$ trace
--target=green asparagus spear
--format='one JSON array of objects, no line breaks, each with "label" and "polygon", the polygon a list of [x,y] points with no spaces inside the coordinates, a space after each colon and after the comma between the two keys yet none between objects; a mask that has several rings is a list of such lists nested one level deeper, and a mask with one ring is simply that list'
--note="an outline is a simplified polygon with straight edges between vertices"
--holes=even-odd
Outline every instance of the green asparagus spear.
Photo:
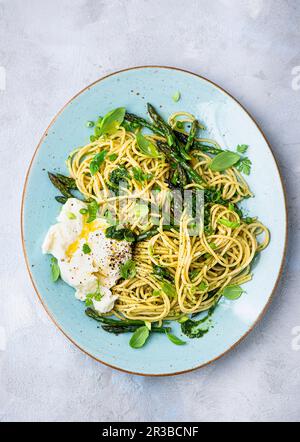
[{"label": "green asparagus spear", "polygon": [[194,141],[196,136],[197,130],[198,125],[197,120],[194,120],[191,125],[190,131],[188,137],[185,149],[188,153],[189,151],[193,145]]},{"label": "green asparagus spear", "polygon": [[174,147],[180,156],[181,156],[186,160],[190,160],[191,158],[180,143],[176,138],[172,128],[167,124],[157,112],[153,106],[149,103],[147,105],[148,112],[150,116],[155,123],[163,133],[163,134],[167,141],[167,143],[170,147]]},{"label": "green asparagus spear", "polygon": [[[87,308],[85,311],[86,315],[99,322],[103,324],[102,327],[105,331],[116,334],[131,332],[135,332],[138,328],[145,325],[144,321],[136,320],[117,320],[110,318],[104,317],[98,314],[97,312],[90,308]],[[152,332],[163,333],[171,331],[170,327],[164,327],[152,326],[151,330]]]},{"label": "green asparagus spear", "polygon": [[77,190],[76,180],[70,177],[65,176],[61,174],[56,174],[56,176],[59,180],[61,182],[69,189],[72,190]]},{"label": "green asparagus spear", "polygon": [[72,198],[73,196],[65,184],[64,184],[59,180],[55,174],[48,172],[48,174],[49,178],[52,183],[62,194],[64,196],[68,198]]},{"label": "green asparagus spear", "polygon": [[55,199],[56,201],[62,204],[65,204],[67,202],[68,198],[64,196],[56,196]]},{"label": "green asparagus spear", "polygon": [[[193,149],[203,151],[201,152],[208,153],[214,155],[216,155],[222,152],[224,150],[211,146],[209,146],[200,142],[196,140],[194,140],[193,147]],[[184,144],[186,144],[188,140],[188,136],[182,132],[174,131],[176,138]]]},{"label": "green asparagus spear", "polygon": [[140,326],[144,325],[144,322],[139,320],[129,320],[127,319],[122,321],[106,317],[99,315],[96,311],[91,308],[87,308],[85,311],[86,315],[97,321],[102,323],[106,325],[127,326],[131,326],[135,325],[136,326]]},{"label": "green asparagus spear", "polygon": [[168,124],[164,122],[164,121],[157,112],[153,106],[149,103],[147,103],[147,106],[148,112],[151,118],[154,122],[157,127],[159,128],[166,138],[167,140],[168,145],[171,146],[176,145],[176,140],[172,130]]},{"label": "green asparagus spear", "polygon": [[192,183],[193,182],[194,182],[198,184],[203,184],[204,181],[200,175],[194,170],[190,164],[189,164],[183,159],[180,156],[176,151],[169,149],[171,148],[164,143],[159,141],[157,141],[157,145],[158,147],[166,156],[168,158],[175,162],[179,162],[182,167],[186,172]]},{"label": "green asparagus spear", "polygon": [[150,130],[157,134],[157,135],[164,136],[163,132],[156,126],[153,124],[142,118],[130,113],[126,113],[125,116],[125,120],[129,122],[134,123],[142,127],[148,128]]},{"label": "green asparagus spear", "polygon": [[[126,327],[119,326],[115,326],[103,325],[102,328],[107,332],[112,333],[117,335],[123,333],[134,332],[141,326],[124,326]],[[162,327],[152,326],[151,331],[152,332],[159,333],[163,333],[170,332],[172,328],[168,327]]]}]

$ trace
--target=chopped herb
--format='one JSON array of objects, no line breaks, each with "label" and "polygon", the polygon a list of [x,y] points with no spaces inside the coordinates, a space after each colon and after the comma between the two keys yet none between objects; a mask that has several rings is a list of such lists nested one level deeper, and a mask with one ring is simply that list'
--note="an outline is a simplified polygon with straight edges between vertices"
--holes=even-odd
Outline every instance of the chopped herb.
[{"label": "chopped herb", "polygon": [[208,288],[208,284],[204,281],[202,281],[199,285],[199,287],[198,285],[199,290],[204,291]]},{"label": "chopped herb", "polygon": [[120,271],[121,277],[126,280],[131,279],[136,276],[136,264],[134,260],[129,259],[121,266]]},{"label": "chopped herb", "polygon": [[108,155],[110,156],[108,157],[110,161],[115,161],[118,157],[118,155],[116,154],[110,154],[112,155]]},{"label": "chopped herb", "polygon": [[196,338],[200,338],[204,336],[209,331],[209,327],[204,325],[203,327],[202,323],[202,319],[201,322],[189,319],[182,324],[181,325],[181,329],[183,333],[187,336],[192,339]]},{"label": "chopped herb", "polygon": [[247,152],[249,146],[245,144],[241,144],[243,145],[238,145],[236,150],[238,150],[236,151],[242,154],[246,153],[246,150]]},{"label": "chopped herb", "polygon": [[136,241],[136,237],[135,235],[130,229],[126,228],[118,228],[118,226],[111,226],[106,229],[105,234],[107,238],[109,238],[119,240],[124,240],[128,242],[132,242]]},{"label": "chopped herb", "polygon": [[51,260],[51,278],[53,282],[56,282],[58,279],[60,275],[60,270],[59,268],[57,259],[54,257],[52,257]]},{"label": "chopped herb", "polygon": [[76,215],[75,214],[71,212],[67,212],[66,214],[69,219],[72,220],[76,219]]},{"label": "chopped herb", "polygon": [[87,243],[83,244],[82,250],[84,254],[89,254],[91,253],[91,249]]},{"label": "chopped herb", "polygon": [[80,214],[85,215],[88,213],[88,209],[83,208],[79,210]]},{"label": "chopped herb", "polygon": [[157,184],[154,184],[153,188],[153,192],[154,191],[160,192],[161,191],[161,187]]},{"label": "chopped herb", "polygon": [[178,322],[181,324],[189,320],[189,317],[185,315],[183,316],[182,317],[178,319]]},{"label": "chopped herb", "polygon": [[108,187],[112,190],[114,190],[117,194],[122,183],[125,184],[130,177],[130,175],[125,166],[121,165],[123,166],[119,166],[110,173]]},{"label": "chopped herb", "polygon": [[166,335],[171,342],[176,345],[185,345],[186,343],[186,342],[180,339],[174,335],[169,332],[165,331]]},{"label": "chopped herb", "polygon": [[90,128],[94,127],[95,123],[92,121],[88,121],[86,124],[87,127]]},{"label": "chopped herb", "polygon": [[146,327],[148,326],[141,326],[143,327],[139,327],[133,334],[129,342],[129,344],[132,348],[137,349],[143,347],[146,342],[148,338],[150,333],[148,328]]},{"label": "chopped herb", "polygon": [[195,279],[199,273],[199,269],[194,269],[189,272],[189,276],[191,280]]},{"label": "chopped herb", "polygon": [[136,126],[134,123],[129,123],[128,121],[124,120],[121,126],[124,127],[127,132],[131,132],[134,133],[137,127]]},{"label": "chopped herb", "polygon": [[236,165],[236,167],[238,170],[246,175],[250,175],[252,162],[251,161],[249,158],[245,157],[243,158],[241,158]]},{"label": "chopped herb", "polygon": [[103,296],[100,291],[101,290],[97,289],[99,290],[94,293],[90,293],[86,295],[85,305],[88,307],[92,307],[94,304],[93,305],[93,300],[100,302]]},{"label": "chopped herb", "polygon": [[223,218],[222,218],[218,220],[218,223],[230,228],[234,229],[240,226],[240,223],[238,222],[233,222]]},{"label": "chopped herb", "polygon": [[161,280],[167,280],[173,282],[174,280],[173,276],[171,274],[168,269],[157,265],[153,264],[153,272],[156,277]]},{"label": "chopped herb", "polygon": [[157,297],[161,295],[161,290],[153,290],[152,295],[153,296]]},{"label": "chopped herb", "polygon": [[104,161],[107,153],[107,150],[104,150],[97,154],[96,154],[90,164],[90,169],[91,175],[95,175],[99,170],[100,167]]},{"label": "chopped herb", "polygon": [[214,306],[210,308],[206,316],[205,316],[199,320],[195,320],[189,319],[185,321],[185,322],[181,324],[181,331],[187,336],[192,339],[196,338],[200,338],[204,336],[209,330],[209,325],[208,321],[212,315],[215,309],[217,304],[214,305]]},{"label": "chopped herb", "polygon": [[177,121],[176,124],[175,129],[182,130],[184,129],[184,123],[180,121]]},{"label": "chopped herb", "polygon": [[247,224],[251,224],[255,222],[256,222],[257,218],[258,217],[248,217],[244,218],[241,220]]},{"label": "chopped herb", "polygon": [[236,285],[231,285],[233,286],[229,286],[225,287],[222,293],[222,295],[226,298],[230,300],[235,300],[241,297],[243,290],[240,286]]},{"label": "chopped herb", "polygon": [[171,284],[165,281],[164,281],[162,285],[161,286],[162,291],[168,296],[168,297],[173,298],[177,296],[176,288]]},{"label": "chopped herb", "polygon": [[132,169],[133,173],[133,177],[136,181],[140,182],[143,182],[149,180],[153,177],[153,174],[151,174],[143,173],[142,169],[138,167],[135,167]]},{"label": "chopped herb", "polygon": [[238,162],[241,158],[239,154],[232,152],[228,151],[224,151],[224,152],[219,153],[212,161],[209,166],[211,170],[220,172],[225,170],[231,167]]},{"label": "chopped herb", "polygon": [[172,98],[174,102],[178,102],[180,99],[181,95],[179,91],[176,91],[172,97]]},{"label": "chopped herb", "polygon": [[97,215],[99,207],[98,203],[94,200],[92,202],[88,203],[88,207],[87,208],[88,212],[88,216],[87,223],[93,222],[97,217]]}]

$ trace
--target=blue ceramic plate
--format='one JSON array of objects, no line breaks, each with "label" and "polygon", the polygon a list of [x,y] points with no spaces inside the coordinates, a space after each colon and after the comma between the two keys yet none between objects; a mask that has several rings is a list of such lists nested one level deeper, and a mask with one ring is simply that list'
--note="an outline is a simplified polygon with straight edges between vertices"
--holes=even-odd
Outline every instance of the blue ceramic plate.
[{"label": "blue ceramic plate", "polygon": [[[218,358],[238,343],[254,326],[261,317],[267,307],[281,271],[285,251],[287,218],[284,192],[278,168],[266,139],[254,121],[238,102],[223,90],[209,81],[192,73],[172,68],[158,67],[139,67],[111,74],[88,87],[71,100],[52,122],[43,137],[34,155],[25,184],[22,213],[22,225],[24,249],[28,267],[36,292],[50,316],[67,337],[82,350],[96,359],[114,368],[143,375],[167,375],[185,372],[202,366]],[[51,282],[49,271],[50,257],[41,255],[41,244],[50,225],[54,223],[60,208],[54,197],[57,193],[47,178],[47,169],[66,173],[65,160],[72,149],[88,142],[91,131],[85,125],[86,121],[93,120],[114,108],[124,106],[131,112],[146,116],[145,112],[148,101],[154,104],[165,118],[174,111],[185,110],[195,115],[206,124],[208,135],[218,140],[224,148],[233,149],[239,144],[250,144],[249,155],[253,165],[248,181],[256,197],[247,201],[246,205],[250,213],[257,216],[271,231],[271,242],[268,248],[262,253],[258,264],[255,268],[253,280],[245,285],[246,293],[237,301],[222,300],[213,317],[213,328],[201,339],[188,340],[188,345],[176,346],[163,336],[153,335],[146,346],[139,350],[133,350],[128,346],[129,335],[114,336],[97,328],[97,323],[84,315],[84,304],[74,298],[74,290],[61,281],[55,284]],[[174,104],[172,97],[177,90],[181,93],[181,100]],[[180,337],[180,326],[174,322],[173,330]]]}]

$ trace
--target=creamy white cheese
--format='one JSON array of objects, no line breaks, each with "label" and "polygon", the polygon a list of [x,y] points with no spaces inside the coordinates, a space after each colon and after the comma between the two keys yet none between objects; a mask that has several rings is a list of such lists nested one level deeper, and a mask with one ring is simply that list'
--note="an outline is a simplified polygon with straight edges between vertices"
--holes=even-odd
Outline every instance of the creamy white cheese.
[{"label": "creamy white cheese", "polygon": [[[91,223],[86,223],[86,217],[80,213],[80,209],[86,209],[87,205],[83,202],[75,198],[71,198],[62,206],[62,210],[57,218],[58,223],[50,227],[42,246],[43,253],[48,253],[53,255],[58,261],[61,277],[67,284],[75,288],[75,296],[83,302],[88,294],[100,293],[101,297],[100,300],[92,299],[95,309],[100,313],[106,313],[113,309],[117,296],[112,295],[110,288],[114,286],[120,277],[120,268],[127,260],[131,258],[131,247],[129,243],[125,241],[118,241],[106,238],[104,232],[107,226],[105,222],[98,218]],[[90,253],[84,253],[83,248],[84,243],[89,246]]]}]

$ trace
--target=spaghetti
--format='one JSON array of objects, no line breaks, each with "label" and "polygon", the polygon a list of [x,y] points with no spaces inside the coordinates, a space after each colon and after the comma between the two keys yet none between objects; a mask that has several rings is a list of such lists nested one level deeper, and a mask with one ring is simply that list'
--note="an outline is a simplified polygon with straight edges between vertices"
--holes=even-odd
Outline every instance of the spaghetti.
[{"label": "spaghetti", "polygon": [[[205,203],[205,215],[208,225],[195,236],[190,235],[189,226],[193,219],[185,212],[182,213],[178,228],[164,229],[164,219],[161,215],[157,221],[157,231],[155,236],[133,244],[133,259],[136,264],[136,274],[133,278],[119,281],[112,289],[113,294],[118,296],[113,312],[118,317],[153,322],[169,319],[177,319],[184,315],[205,311],[216,304],[225,287],[242,284],[251,279],[251,264],[256,254],[261,251],[269,244],[269,230],[256,219],[246,220],[235,205],[245,198],[253,196],[242,174],[234,167],[230,167],[223,171],[215,171],[210,168],[212,158],[207,152],[192,148],[189,153],[192,167],[203,180],[203,184],[192,182],[185,185],[185,189],[202,189],[206,192],[213,192],[218,197]],[[113,211],[117,220],[124,219],[124,214],[136,213],[137,201],[147,204],[152,203],[161,207],[168,199],[170,178],[173,172],[172,163],[162,154],[149,156],[140,149],[137,142],[137,131],[131,132],[121,125],[113,134],[103,136],[87,145],[73,151],[67,160],[67,164],[71,177],[75,179],[78,190],[89,200],[96,200],[101,214],[105,215],[109,211]],[[140,213],[132,218],[130,228],[136,234],[150,231],[155,225],[152,219]],[[196,120],[191,114],[182,112],[171,115],[168,122],[172,129],[186,135],[183,126]],[[105,159],[94,176],[90,172],[92,162],[97,154],[106,151]],[[123,177],[122,194],[111,194],[115,184],[116,169]],[[218,151],[222,148],[214,140],[197,138],[198,142]],[[165,270],[169,276],[168,282],[160,280],[153,270],[156,266]],[[160,141],[167,141],[163,135],[157,134],[144,136],[150,142],[155,145]],[[258,241],[262,233],[263,239]]]}]

